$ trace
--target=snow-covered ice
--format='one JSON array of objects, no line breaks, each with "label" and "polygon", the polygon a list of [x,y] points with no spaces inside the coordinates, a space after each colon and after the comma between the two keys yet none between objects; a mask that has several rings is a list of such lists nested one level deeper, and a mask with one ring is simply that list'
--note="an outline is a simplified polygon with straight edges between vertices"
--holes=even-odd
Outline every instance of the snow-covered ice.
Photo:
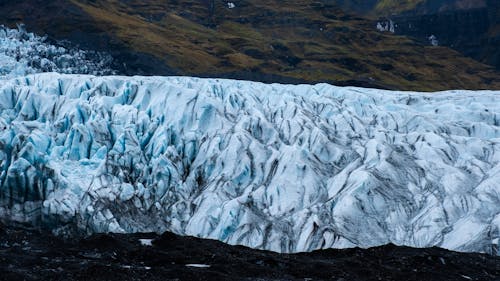
[{"label": "snow-covered ice", "polygon": [[322,248],[367,247],[390,243],[419,247],[440,246],[455,250],[498,253],[500,223],[500,91],[452,91],[437,93],[396,92],[350,87],[337,87],[325,84],[296,86],[216,79],[204,79],[185,77],[100,77],[46,73],[0,81],[0,215],[4,218],[42,224],[63,233],[75,225],[85,232],[162,232],[168,230],[181,234],[217,239],[229,243],[282,252],[309,251]]}]

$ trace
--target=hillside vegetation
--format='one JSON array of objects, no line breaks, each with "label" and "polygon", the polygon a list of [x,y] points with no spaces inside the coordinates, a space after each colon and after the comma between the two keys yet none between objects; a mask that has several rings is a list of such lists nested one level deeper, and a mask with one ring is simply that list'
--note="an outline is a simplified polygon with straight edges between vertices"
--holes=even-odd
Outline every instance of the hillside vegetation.
[{"label": "hillside vegetation", "polygon": [[381,0],[376,4],[375,9],[377,12],[396,13],[413,9],[419,4],[423,2],[425,2],[425,0],[402,0],[404,1],[398,0]]},{"label": "hillside vegetation", "polygon": [[[46,4],[31,0],[20,3],[10,0],[3,7],[0,3],[0,15],[7,14],[3,22],[11,25],[19,21],[25,22],[36,31],[46,33],[57,39],[75,38],[82,41],[91,34],[99,34],[99,41],[92,45],[119,54],[138,54],[147,56],[148,60],[139,60],[141,74],[170,74],[226,77],[265,81],[288,82],[330,82],[341,85],[360,85],[394,89],[430,91],[456,88],[475,89],[487,89],[500,88],[500,76],[494,69],[447,48],[426,46],[405,37],[377,31],[373,21],[347,14],[328,1],[276,1],[269,0],[237,1],[235,8],[230,8],[226,1],[192,0],[163,1],[153,0],[85,0],[55,1]],[[58,11],[47,8],[57,2]],[[36,8],[29,9],[31,2],[37,2]],[[52,18],[57,18],[57,26],[53,22]],[[127,62],[131,68],[134,62]]]}]

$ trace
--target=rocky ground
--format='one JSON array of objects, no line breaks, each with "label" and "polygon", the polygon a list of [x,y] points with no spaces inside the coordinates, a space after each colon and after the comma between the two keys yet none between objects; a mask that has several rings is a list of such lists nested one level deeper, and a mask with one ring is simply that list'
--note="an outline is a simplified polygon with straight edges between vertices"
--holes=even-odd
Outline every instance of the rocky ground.
[{"label": "rocky ground", "polygon": [[189,237],[182,237],[169,233],[162,234],[96,235],[83,239],[64,240],[45,232],[23,227],[9,227],[1,226],[0,231],[0,280],[209,280],[427,280],[500,280],[500,258],[481,254],[468,254],[453,252],[437,248],[417,249],[390,245],[368,249],[326,250],[309,253],[286,255],[263,251],[259,251],[239,246],[230,246],[220,242]]}]

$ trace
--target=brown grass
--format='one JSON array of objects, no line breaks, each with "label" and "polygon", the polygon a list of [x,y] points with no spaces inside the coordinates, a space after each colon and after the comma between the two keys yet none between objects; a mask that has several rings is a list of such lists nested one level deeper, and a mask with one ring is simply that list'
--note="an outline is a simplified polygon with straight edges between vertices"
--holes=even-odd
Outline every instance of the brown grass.
[{"label": "brown grass", "polygon": [[[159,1],[152,0],[138,1],[97,0],[92,2],[81,0],[70,0],[91,15],[99,26],[111,32],[132,49],[152,55],[182,73],[192,75],[212,73],[216,75],[224,73],[249,70],[296,78],[312,82],[323,81],[372,80],[381,85],[396,89],[433,91],[456,88],[477,89],[500,89],[500,75],[489,67],[447,48],[422,46],[405,37],[382,33],[375,30],[370,21],[352,17],[342,19],[345,15],[333,7],[314,8],[313,1],[282,1],[262,0],[250,1],[247,5],[230,10],[219,3],[213,16],[209,18],[208,9],[201,1]],[[148,15],[160,15],[158,20],[150,20]],[[338,17],[325,16],[327,12]]]}]

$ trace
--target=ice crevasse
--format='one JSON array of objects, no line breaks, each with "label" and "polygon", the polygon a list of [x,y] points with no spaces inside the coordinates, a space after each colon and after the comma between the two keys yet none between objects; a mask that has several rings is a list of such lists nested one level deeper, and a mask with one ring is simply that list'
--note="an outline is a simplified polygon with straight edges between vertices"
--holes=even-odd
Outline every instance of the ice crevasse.
[{"label": "ice crevasse", "polygon": [[0,217],[4,220],[27,222],[48,227],[59,233],[76,229],[84,233],[169,231],[280,252],[309,251],[322,248],[367,247],[390,243],[419,247],[438,246],[455,250],[499,254],[500,218],[500,91],[452,91],[436,93],[395,92],[351,87],[337,87],[326,84],[308,85],[284,85],[217,79],[203,79],[187,77],[100,77],[46,73],[0,81]]}]

